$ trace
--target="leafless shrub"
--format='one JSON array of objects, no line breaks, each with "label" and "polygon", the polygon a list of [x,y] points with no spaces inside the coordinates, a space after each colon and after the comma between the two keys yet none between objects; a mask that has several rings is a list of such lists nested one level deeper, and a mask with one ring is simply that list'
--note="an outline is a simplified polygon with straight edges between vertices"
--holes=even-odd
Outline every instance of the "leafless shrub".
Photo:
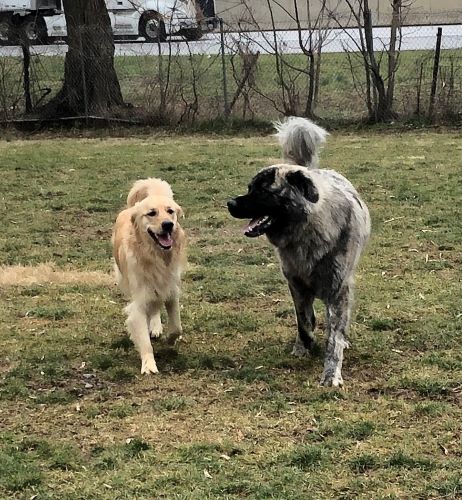
[{"label": "leafless shrub", "polygon": [[[241,118],[275,118],[279,115],[302,115],[310,117],[361,119],[366,111],[371,120],[377,121],[385,105],[393,116],[426,115],[432,75],[432,51],[401,55],[403,10],[392,20],[394,35],[374,38],[372,47],[363,26],[367,0],[340,0],[320,1],[316,10],[310,8],[314,3],[307,0],[293,0],[284,3],[280,0],[265,0],[264,4],[270,21],[269,25],[260,26],[252,11],[252,2],[248,2],[245,13],[234,26],[223,25],[223,32],[204,37],[198,44],[169,39],[165,42],[141,46],[144,51],[141,56],[139,46],[130,54],[116,56],[115,67],[124,101],[130,105],[111,109],[111,113],[118,112],[121,118],[136,118],[147,122],[168,124],[187,123],[232,115]],[[29,70],[30,82],[29,103],[33,110],[56,94],[62,86],[62,71],[64,60],[37,55],[41,49],[31,49]],[[455,52],[443,51],[435,98],[435,114],[440,118],[460,113],[462,60]],[[25,110],[24,82],[21,56],[0,58],[0,118],[7,119],[18,116]],[[92,61],[93,53],[77,52],[72,57],[76,65],[71,72],[86,82],[82,88],[91,89],[88,78],[101,82],[104,78],[104,70]],[[337,11],[326,8],[347,2],[355,8],[345,18],[345,9]],[[274,16],[275,12],[283,13],[291,32],[279,31],[281,24]],[[345,54],[331,55],[332,43],[338,46],[340,39],[344,41]],[[77,100],[85,99],[85,93],[75,96]],[[332,25],[342,28],[333,32]]]},{"label": "leafless shrub", "polygon": [[257,64],[260,52],[252,52],[250,42],[237,39],[235,43],[237,50],[230,58],[230,62],[232,69],[233,78],[236,85],[236,89],[229,105],[228,112],[232,112],[239,98],[242,96],[243,100],[242,111],[242,119],[247,118],[249,112],[253,118],[254,114],[251,107],[251,96],[252,90],[256,85],[256,80]]},{"label": "leafless shrub", "polygon": [[462,101],[462,70],[461,63],[462,59],[459,57],[451,55],[447,59],[440,67],[438,86],[438,100],[436,104],[437,108],[436,111],[440,116],[444,116],[451,118],[460,114],[460,104]]},{"label": "leafless shrub", "polygon": [[[259,46],[259,52],[271,54],[274,59],[275,69],[279,91],[278,99],[266,95],[278,111],[286,115],[301,114],[314,118],[319,95],[319,87],[322,47],[330,25],[330,20],[327,15],[327,0],[321,0],[317,14],[313,15],[309,1],[293,0],[290,7],[278,0],[265,0],[271,25],[269,30],[262,29],[254,15],[251,2],[244,3],[247,14],[246,23],[252,25],[261,35],[260,41],[253,41],[253,45]],[[278,32],[274,12],[275,6],[283,11],[288,22],[295,26],[295,32],[297,40],[295,47],[288,46]],[[293,51],[302,53],[306,59],[291,56]],[[255,89],[260,95],[265,96],[264,89]],[[301,11],[303,6],[305,12],[302,17]],[[244,32],[241,36],[246,37]]]},{"label": "leafless shrub", "polygon": [[20,104],[22,97],[22,91],[21,64],[19,59],[2,57],[4,58],[0,58],[0,116],[2,120],[10,120],[17,115],[20,108]]},{"label": "leafless shrub", "polygon": [[[396,114],[393,109],[395,85],[395,76],[398,69],[402,37],[401,30],[406,12],[410,9],[410,2],[403,0],[391,0],[392,13],[390,27],[390,35],[388,44],[378,48],[377,40],[374,39],[372,17],[372,13],[368,0],[343,0],[348,8],[350,18],[345,25],[345,19],[339,18],[336,12],[331,11],[330,16],[336,23],[338,27],[344,29],[349,38],[350,44],[344,46],[352,69],[352,76],[355,80],[355,86],[364,96],[370,121],[378,122],[385,121],[395,118]],[[364,71],[364,84],[357,80],[357,72],[353,70],[353,60],[360,58]],[[355,38],[346,27],[356,23],[358,38]],[[383,61],[386,61],[386,71],[382,71]]]}]

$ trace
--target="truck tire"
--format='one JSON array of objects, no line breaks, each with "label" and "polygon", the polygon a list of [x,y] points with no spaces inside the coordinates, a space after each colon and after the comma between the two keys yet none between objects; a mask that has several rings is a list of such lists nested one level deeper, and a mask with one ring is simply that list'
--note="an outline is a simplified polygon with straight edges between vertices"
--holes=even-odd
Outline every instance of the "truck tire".
[{"label": "truck tire", "polygon": [[203,34],[202,29],[199,27],[195,28],[185,29],[182,32],[182,34],[187,41],[196,41],[202,38]]},{"label": "truck tire", "polygon": [[145,40],[152,43],[155,42],[164,42],[166,39],[166,31],[164,23],[158,14],[154,12],[146,12],[142,17],[140,21],[139,28],[139,35],[145,38]]},{"label": "truck tire", "polygon": [[0,46],[3,45],[8,45],[10,42],[10,33],[11,27],[9,22],[7,18],[0,18]]},{"label": "truck tire", "polygon": [[25,17],[23,22],[21,24],[25,32],[28,39],[31,44],[46,44],[48,37],[47,29],[45,19],[40,15],[30,15]]}]

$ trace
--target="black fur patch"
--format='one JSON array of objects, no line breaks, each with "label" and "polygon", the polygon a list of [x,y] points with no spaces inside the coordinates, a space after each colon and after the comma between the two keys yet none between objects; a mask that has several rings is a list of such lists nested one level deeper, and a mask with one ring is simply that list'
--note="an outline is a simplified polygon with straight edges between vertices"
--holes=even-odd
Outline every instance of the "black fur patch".
[{"label": "black fur patch", "polygon": [[296,171],[294,172],[290,172],[286,175],[286,179],[289,184],[299,190],[306,199],[312,203],[316,203],[319,199],[319,195],[318,191],[310,177],[306,175],[301,171]]},{"label": "black fur patch", "polygon": [[275,182],[276,168],[267,168],[256,175],[249,186],[249,191],[267,188],[271,186]]}]

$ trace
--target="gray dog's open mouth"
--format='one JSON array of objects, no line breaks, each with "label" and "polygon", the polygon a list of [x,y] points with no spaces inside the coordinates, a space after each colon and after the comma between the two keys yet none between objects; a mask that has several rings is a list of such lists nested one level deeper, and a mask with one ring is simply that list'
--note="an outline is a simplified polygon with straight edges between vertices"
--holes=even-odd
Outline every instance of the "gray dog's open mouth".
[{"label": "gray dog's open mouth", "polygon": [[154,233],[151,229],[148,229],[148,233],[151,237],[162,249],[166,250],[170,250],[173,244],[173,240],[170,233],[162,233],[158,234]]},{"label": "gray dog's open mouth", "polygon": [[250,237],[257,237],[265,233],[269,228],[273,222],[271,217],[267,216],[262,216],[264,217],[259,217],[252,219],[248,225],[244,228],[244,232],[245,236]]}]

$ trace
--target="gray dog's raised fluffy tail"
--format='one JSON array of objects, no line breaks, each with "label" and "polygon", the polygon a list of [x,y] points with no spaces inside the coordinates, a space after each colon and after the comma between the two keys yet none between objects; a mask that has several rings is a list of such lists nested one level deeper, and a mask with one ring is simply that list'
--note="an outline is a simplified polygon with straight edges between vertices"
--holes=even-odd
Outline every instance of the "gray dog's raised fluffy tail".
[{"label": "gray dog's raised fluffy tail", "polygon": [[282,149],[284,160],[292,163],[296,165],[306,166],[308,168],[318,168],[319,157],[318,156],[319,151],[327,136],[328,132],[311,121],[307,119],[299,117],[291,117],[281,122],[275,122],[274,125],[277,131],[276,138],[277,136]]}]

